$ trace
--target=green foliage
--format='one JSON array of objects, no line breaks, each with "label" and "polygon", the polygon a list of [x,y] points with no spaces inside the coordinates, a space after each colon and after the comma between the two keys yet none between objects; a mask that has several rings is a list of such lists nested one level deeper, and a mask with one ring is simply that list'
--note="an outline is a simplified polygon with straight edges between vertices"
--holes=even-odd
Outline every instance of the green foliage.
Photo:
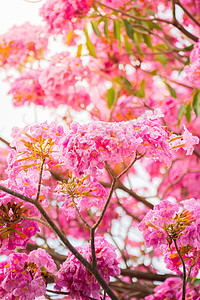
[{"label": "green foliage", "polygon": [[107,101],[107,105],[109,109],[111,109],[115,99],[115,90],[112,86],[110,89],[109,88],[106,95]]}]

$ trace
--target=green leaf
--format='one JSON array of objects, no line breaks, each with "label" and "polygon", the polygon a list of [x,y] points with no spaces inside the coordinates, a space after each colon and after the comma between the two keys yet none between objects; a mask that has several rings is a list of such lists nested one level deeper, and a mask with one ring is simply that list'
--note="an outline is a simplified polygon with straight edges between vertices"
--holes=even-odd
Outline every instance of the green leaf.
[{"label": "green leaf", "polygon": [[119,49],[121,52],[121,35],[120,33],[121,23],[118,19],[114,19],[114,36],[116,40],[117,38],[118,42]]},{"label": "green leaf", "polygon": [[[188,56],[188,58],[184,64],[185,66],[190,64],[190,58]],[[184,69],[183,67],[182,71]]]},{"label": "green leaf", "polygon": [[96,55],[95,48],[91,41],[90,42],[88,31],[86,26],[85,25],[84,31],[86,39],[86,46],[88,50],[90,55],[94,57],[98,57]]},{"label": "green leaf", "polygon": [[157,75],[158,71],[158,69],[156,69],[150,72],[150,75],[155,76]]},{"label": "green leaf", "polygon": [[77,53],[77,57],[81,57],[82,50],[82,46],[84,45],[80,44],[78,46]]},{"label": "green leaf", "polygon": [[149,9],[144,9],[144,12],[148,15],[154,16],[155,15],[154,11],[153,11]]},{"label": "green leaf", "polygon": [[140,89],[136,92],[136,96],[140,98],[144,98],[145,96],[145,79],[143,79],[140,84]]},{"label": "green leaf", "polygon": [[165,54],[157,54],[159,55],[155,55],[157,56],[157,60],[161,63],[163,67],[167,67],[166,66],[168,62],[168,60]]},{"label": "green leaf", "polygon": [[115,40],[116,38],[119,42],[120,40],[120,30],[121,24],[119,20],[118,19],[114,19],[114,34]]},{"label": "green leaf", "polygon": [[174,88],[173,88],[166,82],[164,82],[164,83],[168,89],[170,93],[170,94],[173,98],[177,98],[177,94]]},{"label": "green leaf", "polygon": [[155,47],[160,49],[163,50],[167,50],[165,44],[156,44]]},{"label": "green leaf", "polygon": [[142,52],[140,45],[140,44],[142,41],[142,34],[141,34],[138,32],[134,32],[134,37],[135,37],[134,41],[136,48],[138,52]]},{"label": "green leaf", "polygon": [[86,46],[88,50],[90,55],[94,57],[97,57],[96,54],[94,46],[90,40],[87,40],[86,45]]},{"label": "green leaf", "polygon": [[129,23],[126,19],[122,18],[124,25],[124,26],[126,30],[127,35],[130,39],[134,40],[134,35],[133,37],[134,32],[133,28],[130,22]]},{"label": "green leaf", "polygon": [[191,46],[184,47],[184,49],[185,51],[189,51],[193,50],[194,46],[194,44],[189,45]]},{"label": "green leaf", "polygon": [[153,48],[153,46],[151,42],[151,38],[149,34],[143,34],[144,43],[151,49]]},{"label": "green leaf", "polygon": [[162,31],[162,27],[156,23],[152,22],[149,22],[150,24],[151,29],[150,27],[151,31],[153,29],[155,29],[159,31]]},{"label": "green leaf", "polygon": [[109,39],[109,33],[108,28],[109,20],[107,17],[104,21],[105,25],[104,23],[104,33],[107,40]]},{"label": "green leaf", "polygon": [[191,119],[191,111],[192,111],[191,107],[191,103],[189,103],[186,108],[186,112],[185,115],[188,123],[190,123]]},{"label": "green leaf", "polygon": [[115,99],[115,90],[112,86],[110,89],[109,88],[106,95],[107,101],[107,105],[109,109],[111,109]]},{"label": "green leaf", "polygon": [[200,90],[198,90],[195,94],[193,98],[192,107],[197,117],[199,116],[200,112]]},{"label": "green leaf", "polygon": [[193,283],[195,284],[193,285],[197,285],[200,284],[200,279],[196,279]]},{"label": "green leaf", "polygon": [[124,36],[125,48],[128,53],[132,51],[132,47],[128,40],[127,36]]},{"label": "green leaf", "polygon": [[102,37],[100,32],[98,28],[99,23],[95,20],[92,20],[91,23],[94,33],[99,37]]},{"label": "green leaf", "polygon": [[119,88],[124,87],[122,88],[126,89],[126,92],[127,90],[129,94],[133,94],[133,88],[131,82],[126,78],[122,76],[116,76],[113,80],[116,85],[119,85]]},{"label": "green leaf", "polygon": [[179,108],[178,113],[178,127],[180,124],[185,111],[185,104],[184,104]]}]

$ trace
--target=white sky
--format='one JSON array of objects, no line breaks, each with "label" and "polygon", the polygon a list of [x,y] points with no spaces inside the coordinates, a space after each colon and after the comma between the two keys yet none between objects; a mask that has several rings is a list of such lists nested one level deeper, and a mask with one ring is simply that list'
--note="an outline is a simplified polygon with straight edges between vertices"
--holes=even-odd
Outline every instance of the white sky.
[{"label": "white sky", "polygon": [[[22,127],[26,124],[30,124],[34,122],[36,113],[38,117],[38,121],[42,122],[49,118],[50,114],[48,110],[44,110],[44,108],[22,107],[18,108],[14,108],[12,104],[11,97],[7,95],[9,87],[7,83],[3,81],[4,76],[4,72],[0,69],[0,136],[10,141],[10,133],[13,126],[17,126]],[[1,6],[0,15],[0,34],[5,33],[8,29],[14,25],[20,25],[28,21],[33,24],[39,24],[41,21],[41,19],[38,12],[39,8],[43,5],[44,1],[32,3],[24,0],[0,0],[3,2]]]}]

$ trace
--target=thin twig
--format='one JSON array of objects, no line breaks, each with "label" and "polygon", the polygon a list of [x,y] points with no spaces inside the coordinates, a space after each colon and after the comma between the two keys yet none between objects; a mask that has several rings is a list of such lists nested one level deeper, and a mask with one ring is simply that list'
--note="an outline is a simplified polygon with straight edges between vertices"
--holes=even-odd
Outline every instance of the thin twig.
[{"label": "thin twig", "polygon": [[132,270],[128,268],[126,269],[122,269],[121,271],[121,275],[124,276],[128,276],[132,278],[143,279],[143,280],[154,281],[159,281],[164,282],[167,278],[174,277],[179,277],[181,276],[171,274],[167,274],[161,275],[163,274],[157,274],[150,272],[148,273],[135,270]]},{"label": "thin twig", "polygon": [[116,178],[117,180],[121,178],[133,165],[136,161],[143,157],[145,154],[143,154],[138,157],[136,153],[136,156],[133,161],[129,164],[129,166],[124,169]]},{"label": "thin twig", "polygon": [[200,251],[198,251],[196,259],[195,259],[193,264],[190,266],[187,277],[186,282],[190,281],[189,280],[192,269],[197,263],[199,258],[200,252]]},{"label": "thin twig", "polygon": [[22,216],[22,219],[29,220],[33,220],[40,223],[45,226],[52,230],[52,228],[48,223],[41,219],[39,219],[35,217],[30,217]]},{"label": "thin twig", "polygon": [[178,248],[176,241],[176,239],[173,239],[175,247],[180,259],[181,259],[182,264],[183,268],[183,277],[182,292],[182,300],[185,300],[186,292],[186,268],[184,260]]},{"label": "thin twig", "polygon": [[96,223],[92,226],[93,231],[94,230],[98,227],[101,222],[103,218],[105,213],[110,201],[115,187],[116,180],[117,179],[113,178],[113,182],[112,182],[109,194],[103,209],[99,218]]},{"label": "thin twig", "polygon": [[11,147],[9,142],[3,138],[1,137],[0,136],[0,141],[7,145],[8,147],[12,148],[14,147]]},{"label": "thin twig", "polygon": [[75,202],[73,196],[71,199],[74,207],[78,215],[86,227],[87,226],[90,230],[91,228],[91,226],[85,221],[80,212],[78,209],[78,208]]},{"label": "thin twig", "polygon": [[48,289],[46,289],[47,292],[57,294],[65,295],[69,295],[71,293],[68,292],[56,291]]}]

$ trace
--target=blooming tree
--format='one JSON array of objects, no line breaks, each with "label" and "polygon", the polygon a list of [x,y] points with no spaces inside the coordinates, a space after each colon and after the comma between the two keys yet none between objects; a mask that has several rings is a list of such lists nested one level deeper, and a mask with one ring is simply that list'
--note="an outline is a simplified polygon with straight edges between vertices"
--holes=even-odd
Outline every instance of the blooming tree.
[{"label": "blooming tree", "polygon": [[[199,40],[200,18],[200,0],[162,0],[158,1],[142,0],[44,0],[39,11],[43,26],[33,25],[29,23],[11,28],[0,37],[0,68],[10,86],[8,93],[14,106],[40,106],[54,109],[55,122],[27,125],[23,128],[13,128],[11,137],[1,137],[2,147],[0,151],[0,253],[5,257],[0,263],[0,299],[10,300],[57,299],[95,300],[100,299],[144,299],[191,300],[200,299],[200,184],[200,152],[199,148],[200,104],[200,44]],[[81,122],[82,111],[87,114],[87,123]],[[56,43],[62,44],[63,52],[57,52]],[[57,114],[60,107],[64,114]],[[80,121],[73,121],[73,115]]]}]

